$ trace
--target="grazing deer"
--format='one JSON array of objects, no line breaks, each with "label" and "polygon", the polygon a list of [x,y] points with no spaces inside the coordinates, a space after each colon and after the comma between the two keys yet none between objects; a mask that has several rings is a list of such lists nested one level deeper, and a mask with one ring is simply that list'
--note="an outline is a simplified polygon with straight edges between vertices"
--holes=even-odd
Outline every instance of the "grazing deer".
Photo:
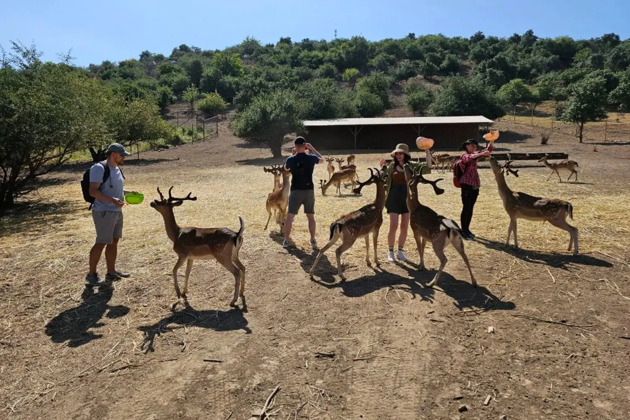
[{"label": "grazing deer", "polygon": [[282,166],[274,165],[272,165],[271,168],[263,167],[264,172],[266,173],[270,173],[273,175],[274,179],[274,186],[272,191],[276,191],[282,188],[282,185],[280,181],[282,172]]},{"label": "grazing deer", "polygon": [[565,169],[571,172],[566,180],[569,181],[571,177],[575,174],[575,181],[577,182],[578,178],[577,171],[574,169],[579,166],[577,162],[572,160],[567,160],[555,163],[551,163],[547,161],[547,155],[543,156],[538,162],[542,162],[544,165],[552,170],[547,180],[548,181],[550,179],[554,172],[558,175],[560,182],[563,182],[559,174],[559,169]]},{"label": "grazing deer", "polygon": [[440,180],[432,181],[425,180],[422,175],[421,167],[412,168],[409,164],[404,164],[405,178],[408,186],[407,205],[410,212],[410,223],[420,256],[420,270],[424,269],[424,251],[427,241],[431,242],[435,253],[440,261],[440,266],[436,274],[426,287],[431,287],[437,283],[448,260],[445,255],[444,249],[451,242],[466,264],[470,273],[472,285],[476,287],[477,283],[472,271],[468,258],[465,252],[461,229],[456,222],[437,214],[434,210],[419,203],[417,188],[418,182],[431,184],[438,195],[444,192],[435,185]]},{"label": "grazing deer", "polygon": [[[240,227],[238,233],[226,228],[213,228],[179,227],[176,222],[173,211],[173,207],[182,205],[185,200],[195,201],[197,197],[191,197],[191,192],[184,198],[172,197],[171,192],[174,187],[170,187],[168,199],[165,199],[161,192],[157,189],[160,199],[152,201],[149,205],[159,212],[164,219],[167,235],[174,245],[173,249],[178,254],[178,259],[173,269],[174,285],[178,300],[172,306],[173,310],[180,303],[187,304],[187,290],[189,277],[194,259],[215,259],[235,276],[235,289],[233,298],[229,305],[234,307],[239,296],[246,307],[244,294],[245,284],[245,269],[238,256],[243,241],[244,221],[239,215]],[[178,281],[178,269],[187,261],[184,288],[180,291]]]},{"label": "grazing deer", "polygon": [[333,164],[336,158],[330,157],[325,158],[325,159],[327,163],[327,171],[330,179],[335,171],[335,168]]},{"label": "grazing deer", "polygon": [[515,247],[518,248],[517,233],[517,218],[522,218],[532,220],[538,220],[547,221],[553,225],[570,233],[570,239],[568,250],[569,252],[574,245],[574,255],[578,255],[578,229],[568,224],[566,220],[567,215],[573,219],[572,212],[572,205],[567,201],[556,199],[547,199],[533,196],[520,192],[513,192],[506,183],[504,175],[505,169],[509,170],[509,163],[501,168],[495,158],[490,158],[490,165],[495,177],[498,187],[499,193],[504,205],[504,207],[510,218],[510,223],[506,243],[509,247],[510,236],[513,231]]},{"label": "grazing deer", "polygon": [[266,202],[266,209],[268,213],[268,219],[264,229],[265,231],[267,228],[273,212],[275,214],[281,235],[284,231],[284,225],[286,218],[290,188],[290,180],[291,172],[283,167],[278,168],[280,169],[282,176],[282,188],[271,193],[269,193]]},{"label": "grazing deer", "polygon": [[341,254],[351,247],[358,238],[364,237],[366,244],[366,262],[368,266],[371,266],[369,255],[369,234],[372,233],[374,249],[374,258],[376,266],[380,265],[378,259],[377,246],[378,234],[383,221],[382,213],[385,203],[385,190],[383,176],[385,175],[376,168],[374,172],[370,167],[371,176],[367,181],[360,183],[360,187],[371,184],[376,184],[376,197],[374,202],[364,206],[358,210],[341,217],[331,224],[330,229],[330,238],[328,243],[319,251],[314,263],[310,270],[309,274],[313,279],[313,274],[318,263],[323,254],[341,237],[342,243],[335,251],[338,270],[338,274],[343,282],[345,280],[341,260]]},{"label": "grazing deer", "polygon": [[352,168],[348,168],[335,172],[328,181],[320,180],[320,186],[322,190],[322,195],[326,196],[326,192],[329,187],[334,184],[336,187],[337,194],[341,196],[341,185],[342,181],[346,181],[351,183],[352,189],[356,188],[355,187],[356,169]]}]

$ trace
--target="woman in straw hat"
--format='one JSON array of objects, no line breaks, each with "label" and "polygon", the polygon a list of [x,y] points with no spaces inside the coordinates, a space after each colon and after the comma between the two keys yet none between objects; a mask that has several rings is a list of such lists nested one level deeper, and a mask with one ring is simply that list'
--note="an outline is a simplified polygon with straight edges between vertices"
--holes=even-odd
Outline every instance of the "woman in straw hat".
[{"label": "woman in straw hat", "polygon": [[[387,196],[386,201],[386,208],[390,218],[390,225],[388,237],[388,261],[395,261],[394,247],[397,229],[400,221],[400,232],[398,240],[398,249],[396,255],[399,261],[408,261],[404,251],[404,246],[407,236],[410,218],[410,214],[406,203],[407,195],[407,185],[405,179],[403,166],[411,160],[408,144],[400,143],[389,155],[394,159],[386,167],[387,179],[386,192]],[[382,158],[381,165],[385,165],[386,161]]]}]

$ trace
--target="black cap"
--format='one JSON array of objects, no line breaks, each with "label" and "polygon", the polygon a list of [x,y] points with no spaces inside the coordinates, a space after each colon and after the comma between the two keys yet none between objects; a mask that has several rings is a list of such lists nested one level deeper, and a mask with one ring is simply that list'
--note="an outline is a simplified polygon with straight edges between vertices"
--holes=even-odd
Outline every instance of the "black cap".
[{"label": "black cap", "polygon": [[307,142],[306,141],[302,136],[297,136],[294,141],[294,145],[303,145]]},{"label": "black cap", "polygon": [[474,144],[477,146],[479,146],[478,140],[471,138],[463,142],[460,147],[463,151],[464,150],[466,149],[466,145],[470,144]]}]

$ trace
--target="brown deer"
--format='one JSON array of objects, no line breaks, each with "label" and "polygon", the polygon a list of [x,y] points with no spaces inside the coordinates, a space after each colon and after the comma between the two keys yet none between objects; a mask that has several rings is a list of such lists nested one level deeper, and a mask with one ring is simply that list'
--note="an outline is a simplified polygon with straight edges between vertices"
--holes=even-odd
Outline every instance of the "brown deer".
[{"label": "brown deer", "polygon": [[570,173],[567,179],[567,183],[574,174],[576,183],[578,179],[577,171],[574,169],[579,166],[577,162],[573,160],[566,160],[559,162],[555,163],[551,163],[547,161],[547,157],[546,155],[537,162],[542,162],[544,165],[552,170],[547,180],[548,181],[555,172],[558,176],[561,183],[562,180],[559,174],[559,169],[565,169],[571,172]]},{"label": "brown deer", "polygon": [[355,165],[355,160],[356,158],[354,154],[350,154],[346,159],[347,161],[347,165]]},{"label": "brown deer", "polygon": [[554,226],[567,231],[570,235],[570,239],[568,250],[571,251],[574,243],[573,254],[578,255],[578,229],[570,225],[566,220],[567,215],[573,219],[572,212],[573,207],[569,202],[558,199],[547,199],[533,196],[520,192],[515,192],[510,189],[506,183],[504,173],[506,169],[509,170],[509,163],[501,168],[495,158],[490,158],[490,165],[496,180],[498,186],[499,194],[503,202],[504,207],[510,218],[510,223],[506,243],[509,247],[510,236],[513,231],[514,237],[515,248],[518,248],[517,233],[517,219],[522,218],[533,220],[538,220],[547,221]]},{"label": "brown deer", "polygon": [[326,196],[326,192],[329,187],[334,184],[336,187],[337,194],[341,196],[341,183],[344,181],[350,182],[353,190],[355,187],[356,170],[352,168],[347,169],[341,170],[334,173],[328,181],[320,180],[320,186],[322,190],[322,195]]},{"label": "brown deer", "polygon": [[[240,228],[237,233],[227,228],[213,228],[179,227],[176,222],[173,211],[173,207],[182,205],[185,200],[195,201],[197,197],[191,197],[191,192],[185,198],[177,198],[170,195],[173,187],[169,187],[169,199],[165,199],[161,192],[157,189],[160,199],[152,201],[149,205],[159,212],[164,220],[167,235],[174,245],[173,249],[179,257],[173,269],[174,285],[178,300],[172,306],[173,310],[179,302],[187,306],[187,290],[189,277],[194,259],[215,259],[223,266],[234,275],[235,281],[234,295],[230,305],[234,307],[239,296],[242,300],[243,306],[246,307],[244,294],[245,286],[245,268],[239,259],[238,254],[243,242],[244,223],[242,217],[239,216]],[[180,290],[178,282],[178,269],[187,261],[184,288]]]},{"label": "brown deer", "polygon": [[335,158],[331,157],[330,157],[325,158],[325,159],[327,163],[327,171],[330,179],[335,171],[335,168],[333,163],[335,160]]},{"label": "brown deer", "polygon": [[440,261],[440,266],[436,274],[426,287],[431,287],[437,283],[448,260],[445,255],[444,249],[451,242],[466,264],[470,273],[472,285],[476,287],[477,283],[472,271],[468,258],[465,252],[461,229],[456,222],[438,214],[430,208],[421,204],[418,199],[417,186],[419,182],[431,184],[437,194],[442,194],[443,190],[439,189],[436,184],[440,180],[430,181],[423,178],[421,167],[416,166],[413,170],[409,163],[404,165],[406,181],[408,188],[407,205],[410,212],[410,223],[420,256],[420,269],[424,270],[424,251],[427,241],[431,242],[435,253]]},{"label": "brown deer", "polygon": [[358,238],[364,237],[366,244],[366,262],[368,266],[371,266],[369,255],[369,234],[371,233],[373,237],[374,255],[375,265],[379,266],[377,247],[378,234],[383,221],[382,213],[385,203],[385,190],[383,176],[385,175],[377,169],[370,168],[371,177],[366,181],[360,184],[361,187],[371,184],[376,184],[376,197],[374,202],[364,206],[358,210],[341,217],[331,224],[330,229],[330,238],[328,243],[319,251],[314,263],[310,270],[309,274],[313,279],[313,274],[318,263],[323,254],[341,237],[343,243],[335,250],[338,272],[343,282],[346,279],[343,272],[341,260],[341,254],[351,247]]},{"label": "brown deer", "polygon": [[274,186],[272,192],[278,190],[282,188],[281,179],[282,170],[282,166],[276,165],[271,165],[271,168],[263,167],[264,172],[266,173],[270,173],[273,175],[274,179]]},{"label": "brown deer", "polygon": [[284,167],[280,167],[282,178],[282,188],[271,193],[269,193],[266,202],[266,209],[268,213],[268,219],[264,229],[265,231],[274,212],[276,216],[276,221],[279,227],[280,233],[284,233],[284,225],[286,218],[290,188],[290,180],[291,172]]}]

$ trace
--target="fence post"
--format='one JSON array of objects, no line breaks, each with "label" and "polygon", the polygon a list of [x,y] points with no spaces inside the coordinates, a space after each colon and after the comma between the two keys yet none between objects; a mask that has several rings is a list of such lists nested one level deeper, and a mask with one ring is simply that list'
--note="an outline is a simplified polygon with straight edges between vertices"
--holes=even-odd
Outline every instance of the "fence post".
[{"label": "fence post", "polygon": [[608,118],[606,118],[605,123],[605,129],[604,138],[604,142],[607,142],[607,132]]}]

